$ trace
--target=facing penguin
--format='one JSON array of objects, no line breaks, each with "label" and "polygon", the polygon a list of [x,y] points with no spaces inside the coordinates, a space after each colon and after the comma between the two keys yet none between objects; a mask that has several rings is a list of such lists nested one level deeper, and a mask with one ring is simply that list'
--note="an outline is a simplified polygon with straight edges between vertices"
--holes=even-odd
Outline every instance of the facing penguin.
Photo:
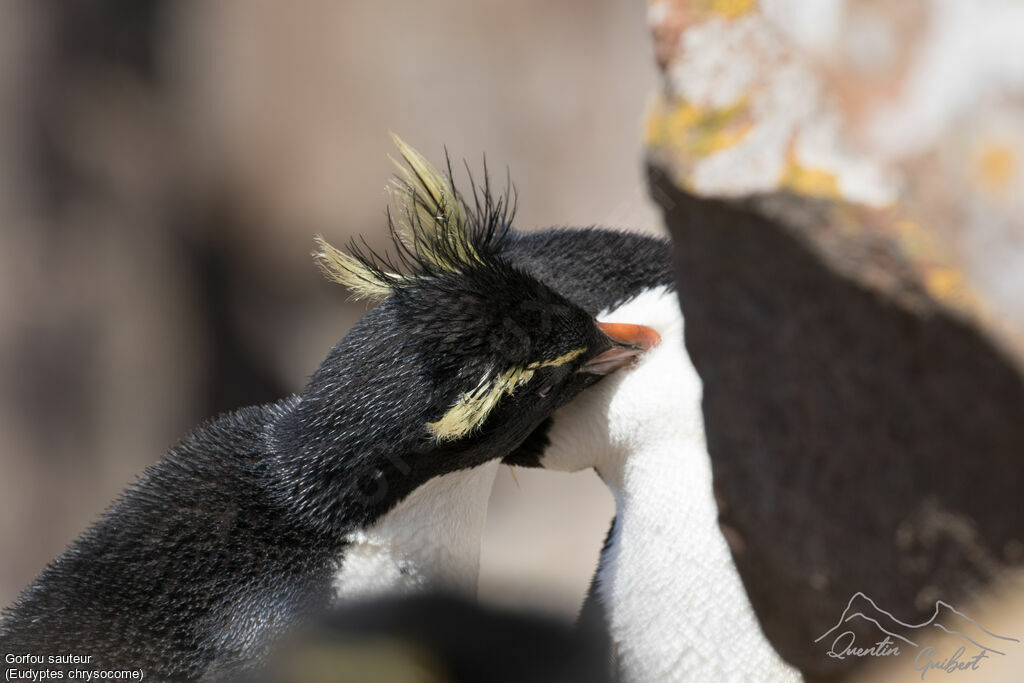
[{"label": "facing penguin", "polygon": [[685,350],[683,319],[674,289],[670,244],[664,240],[603,230],[553,230],[521,236],[507,244],[504,256],[604,321],[627,320],[655,328],[663,343],[638,359],[636,366],[615,375],[555,413],[507,462],[567,471],[595,468],[614,496],[617,510],[581,620],[586,621],[597,611],[604,622],[620,676],[626,682],[713,680],[797,681],[800,675],[780,658],[762,633],[720,527],[703,427],[701,382]]},{"label": "facing penguin", "polygon": [[354,248],[347,255],[322,243],[318,258],[328,276],[349,286],[355,294],[383,299],[333,348],[302,393],[274,404],[241,409],[199,427],[156,463],[22,593],[0,622],[0,650],[38,655],[85,652],[95,668],[143,670],[146,677],[162,680],[214,679],[259,660],[273,637],[325,603],[355,595],[431,584],[475,588],[480,529],[497,460],[512,451],[557,407],[652,344],[648,329],[629,326],[609,327],[613,340],[590,315],[499,257],[513,214],[506,198],[493,198],[487,184],[474,190],[472,207],[458,197],[451,182],[396,138],[408,167],[395,188],[400,218],[392,226],[397,254],[394,263]]}]

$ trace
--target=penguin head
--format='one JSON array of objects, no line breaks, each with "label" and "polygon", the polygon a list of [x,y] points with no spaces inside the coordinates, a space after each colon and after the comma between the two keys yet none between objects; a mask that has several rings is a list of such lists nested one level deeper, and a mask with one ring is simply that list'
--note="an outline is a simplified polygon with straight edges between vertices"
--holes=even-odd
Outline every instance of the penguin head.
[{"label": "penguin head", "polygon": [[447,274],[394,295],[390,303],[402,327],[416,331],[402,355],[415,361],[419,373],[428,380],[433,396],[424,425],[430,447],[459,447],[486,442],[487,447],[479,451],[480,458],[513,448],[546,417],[585,388],[624,365],[657,341],[648,327],[603,324],[543,284],[493,257],[459,274]]},{"label": "penguin head", "polygon": [[[387,257],[354,243],[344,252],[319,239],[318,262],[327,277],[348,287],[354,296],[381,300],[332,351],[303,393],[301,441],[311,469],[338,482],[361,476],[360,491],[380,491],[381,504],[393,503],[431,477],[501,458],[513,450],[555,410],[602,377],[623,366],[659,340],[653,329],[623,324],[604,325],[535,278],[509,264],[499,255],[515,212],[508,191],[495,198],[485,173],[483,186],[474,186],[471,203],[455,191],[449,166],[447,178],[396,137],[405,164],[392,190],[396,213],[388,213],[395,253]],[[334,450],[335,462],[324,464],[325,452]]]}]

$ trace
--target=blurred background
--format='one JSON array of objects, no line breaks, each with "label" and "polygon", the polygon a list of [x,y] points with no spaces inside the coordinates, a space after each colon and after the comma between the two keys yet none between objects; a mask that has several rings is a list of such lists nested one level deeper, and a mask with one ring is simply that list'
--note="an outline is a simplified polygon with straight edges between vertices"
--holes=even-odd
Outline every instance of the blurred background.
[{"label": "blurred background", "polygon": [[[660,229],[642,178],[642,115],[658,79],[642,3],[611,0],[357,3],[327,1],[6,0],[0,4],[0,552],[0,604],[7,604],[142,471],[202,420],[239,406],[269,401],[300,390],[328,350],[366,309],[319,275],[309,255],[317,232],[339,245],[357,233],[382,246],[392,130],[436,161],[446,148],[478,169],[484,153],[493,172],[508,167],[519,192],[518,228],[600,224],[656,233]],[[481,591],[489,600],[533,604],[572,615],[581,602],[614,506],[595,476],[518,472],[519,485],[503,470],[495,489],[484,547]]]}]

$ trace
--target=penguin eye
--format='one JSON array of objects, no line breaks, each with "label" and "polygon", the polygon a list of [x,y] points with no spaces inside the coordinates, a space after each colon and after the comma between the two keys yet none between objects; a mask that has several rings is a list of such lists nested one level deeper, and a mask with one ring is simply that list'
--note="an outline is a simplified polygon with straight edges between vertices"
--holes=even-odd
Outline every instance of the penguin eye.
[{"label": "penguin eye", "polygon": [[549,384],[541,388],[538,392],[539,397],[545,397],[550,393],[553,388],[553,384]]}]

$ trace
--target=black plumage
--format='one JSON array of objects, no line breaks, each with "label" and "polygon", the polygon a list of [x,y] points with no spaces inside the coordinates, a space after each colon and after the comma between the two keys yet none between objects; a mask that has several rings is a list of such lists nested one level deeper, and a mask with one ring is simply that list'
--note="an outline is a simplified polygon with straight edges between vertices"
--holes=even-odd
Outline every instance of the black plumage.
[{"label": "black plumage", "polygon": [[[594,228],[553,228],[531,233],[511,232],[500,244],[500,252],[503,258],[542,282],[593,316],[613,309],[647,290],[663,286],[671,290],[676,289],[672,266],[672,243],[666,239],[641,234]],[[507,464],[526,467],[540,467],[540,460],[548,443],[549,418],[503,461]]]},{"label": "black plumage", "polygon": [[500,251],[503,258],[542,282],[594,316],[602,311],[613,309],[647,289],[664,286],[674,290],[675,282],[672,267],[672,245],[669,240],[648,235],[596,228],[554,228],[530,233],[513,232],[501,242]]},{"label": "black plumage", "polygon": [[[42,655],[79,652],[93,656],[93,666],[141,668],[155,680],[211,679],[258,659],[273,636],[332,598],[331,577],[350,532],[371,525],[411,491],[431,478],[501,457],[516,449],[552,411],[599,378],[586,371],[588,362],[622,346],[604,334],[589,313],[528,274],[501,252],[510,243],[508,203],[493,199],[485,183],[472,207],[457,199],[449,177],[439,191],[436,172],[400,146],[414,173],[405,177],[406,228],[393,230],[404,274],[374,255],[334,256],[325,269],[348,282],[390,294],[336,345],[300,395],[269,405],[241,409],[199,427],[140,477],[98,521],[46,568],[6,612],[0,627],[0,651]],[[446,439],[429,429],[462,399],[511,368],[515,380],[470,428]]]},{"label": "black plumage", "polygon": [[[562,228],[511,236],[502,246],[503,256],[593,315],[614,309],[645,291],[661,287],[674,290],[675,282],[672,267],[672,245],[668,240],[645,235],[606,230]],[[579,630],[588,635],[595,656],[606,664],[612,672],[616,672],[615,650],[608,627],[606,609],[597,593],[598,570],[592,581],[578,619]],[[517,449],[503,460],[507,464],[528,467],[540,467],[545,451],[550,445],[548,435],[555,417],[548,417]],[[599,565],[606,565],[616,521],[613,517],[600,554]]]}]

